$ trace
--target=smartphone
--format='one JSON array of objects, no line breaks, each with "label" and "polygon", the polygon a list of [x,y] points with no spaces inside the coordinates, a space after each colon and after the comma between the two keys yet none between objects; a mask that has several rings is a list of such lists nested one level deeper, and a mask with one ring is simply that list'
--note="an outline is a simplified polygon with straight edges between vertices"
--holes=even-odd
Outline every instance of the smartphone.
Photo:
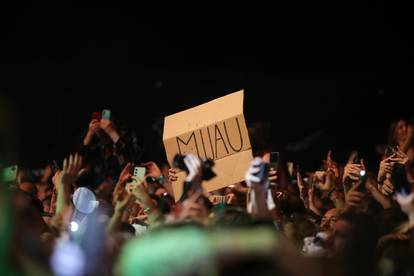
[{"label": "smartphone", "polygon": [[3,182],[11,182],[16,181],[17,177],[18,167],[18,165],[14,165],[5,168],[1,170],[0,175],[0,181]]},{"label": "smartphone", "polygon": [[270,155],[270,167],[274,169],[276,171],[278,170],[280,157],[280,153],[278,152],[271,152]]},{"label": "smartphone", "polygon": [[143,181],[145,179],[146,169],[147,168],[143,167],[135,166],[133,172],[133,176],[139,181]]},{"label": "smartphone", "polygon": [[111,111],[107,109],[103,109],[105,110],[102,110],[102,114],[101,119],[104,120],[110,120],[111,116]]},{"label": "smartphone", "polygon": [[387,158],[395,154],[396,149],[395,148],[395,147],[388,146],[385,151],[385,157]]},{"label": "smartphone", "polygon": [[[367,172],[365,170],[361,170],[360,173],[360,177],[358,191],[365,193],[366,192],[366,188],[365,184],[367,179]],[[361,158],[358,157],[358,155],[354,158],[353,163],[353,164],[357,164],[360,165],[361,163]]]},{"label": "smartphone", "polygon": [[55,173],[60,170],[58,163],[54,160],[48,160],[48,163],[51,169],[53,174],[57,174]]},{"label": "smartphone", "polygon": [[100,121],[101,119],[101,113],[99,112],[93,112],[92,117],[93,120],[97,120]]}]

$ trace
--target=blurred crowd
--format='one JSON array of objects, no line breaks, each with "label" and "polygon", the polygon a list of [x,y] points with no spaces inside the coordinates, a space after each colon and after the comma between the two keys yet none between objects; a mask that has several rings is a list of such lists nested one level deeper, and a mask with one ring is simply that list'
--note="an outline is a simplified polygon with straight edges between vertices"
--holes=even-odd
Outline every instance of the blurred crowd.
[{"label": "blurred crowd", "polygon": [[358,151],[350,152],[348,160],[336,160],[334,152],[329,150],[324,158],[308,156],[319,169],[315,171],[304,171],[291,160],[285,160],[283,154],[269,147],[262,147],[264,137],[258,128],[249,128],[254,157],[243,181],[212,192],[204,192],[203,187],[209,168],[204,160],[190,154],[181,157],[187,172],[182,196],[174,199],[172,189],[180,169],[142,159],[143,143],[133,131],[119,127],[110,119],[95,114],[87,127],[77,150],[62,160],[51,160],[46,167],[36,171],[24,168],[18,170],[14,179],[3,179],[0,188],[0,271],[2,275],[365,275],[414,275],[413,229],[414,223],[414,152],[413,123],[406,119],[399,119],[390,124],[388,141],[377,160],[370,160],[370,165]]}]

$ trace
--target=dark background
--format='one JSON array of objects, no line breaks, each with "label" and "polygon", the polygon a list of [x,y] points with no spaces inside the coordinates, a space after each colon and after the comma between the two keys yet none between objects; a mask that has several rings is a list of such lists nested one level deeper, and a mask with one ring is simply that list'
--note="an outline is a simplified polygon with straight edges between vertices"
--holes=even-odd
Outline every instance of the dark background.
[{"label": "dark background", "polygon": [[[282,151],[285,159],[292,159],[309,168],[317,166],[327,150],[332,148],[337,159],[343,162],[351,149],[358,149],[371,164],[376,163],[375,145],[385,143],[390,121],[400,115],[412,113],[413,69],[413,18],[408,7],[398,2],[346,1],[330,3],[282,1],[267,5],[252,4],[248,5],[214,6],[208,2],[194,2],[190,5],[156,2],[152,4],[116,6],[101,4],[99,8],[79,8],[69,1],[60,4],[50,3],[23,6],[7,6],[0,9],[1,42],[0,93],[16,111],[20,123],[19,162],[24,166],[37,166],[51,158],[61,158],[74,148],[81,132],[86,129],[92,113],[109,107],[116,119],[139,131],[146,141],[146,159],[163,159],[160,134],[162,117],[241,89],[245,89],[245,115],[248,123],[259,120],[271,123],[273,149]],[[294,150],[297,145],[313,136],[308,146]]]}]

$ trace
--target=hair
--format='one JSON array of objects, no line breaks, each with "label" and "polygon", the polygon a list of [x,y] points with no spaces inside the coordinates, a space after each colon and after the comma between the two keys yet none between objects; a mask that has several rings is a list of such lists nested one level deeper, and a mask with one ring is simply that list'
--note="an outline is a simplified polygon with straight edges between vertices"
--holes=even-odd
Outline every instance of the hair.
[{"label": "hair", "polygon": [[264,152],[269,151],[270,151],[271,147],[270,140],[271,142],[271,126],[269,123],[259,122],[256,121],[249,125],[248,130],[251,143],[254,155],[259,155]]},{"label": "hair", "polygon": [[378,237],[377,226],[372,216],[363,213],[345,212],[339,216],[338,221],[342,220],[351,224],[352,229],[350,234],[348,237],[348,241],[343,252],[344,268],[350,275],[372,275],[374,269],[375,253]]},{"label": "hair", "polygon": [[291,225],[294,232],[292,233],[293,235],[291,238],[295,239],[293,241],[295,245],[297,245],[301,248],[303,245],[304,237],[315,236],[317,232],[317,228],[316,225],[309,220],[303,215],[298,213],[294,213],[289,216],[289,220],[284,223],[283,226]]},{"label": "hair", "polygon": [[238,227],[245,226],[251,224],[252,221],[249,215],[244,209],[236,207],[228,207],[221,210],[220,209],[217,213],[216,211],[216,216],[214,222],[213,221],[213,226],[218,227]]},{"label": "hair", "polygon": [[379,246],[378,251],[377,270],[377,275],[388,275],[392,276],[407,275],[412,275],[414,270],[414,266],[412,260],[414,257],[414,252],[409,240],[390,238]]},{"label": "hair", "polygon": [[[398,122],[401,121],[401,120],[406,122],[409,123],[411,122],[411,118],[407,116],[400,116],[398,117],[390,123],[388,134],[388,145],[392,146],[396,146],[397,141],[396,140],[396,133],[395,133]],[[411,141],[412,144],[414,141]]]},{"label": "hair", "polygon": [[402,212],[400,208],[388,208],[390,209],[385,209],[379,212],[375,218],[376,223],[378,230],[378,235],[381,236],[387,234],[391,232],[397,227],[408,220],[407,215]]}]

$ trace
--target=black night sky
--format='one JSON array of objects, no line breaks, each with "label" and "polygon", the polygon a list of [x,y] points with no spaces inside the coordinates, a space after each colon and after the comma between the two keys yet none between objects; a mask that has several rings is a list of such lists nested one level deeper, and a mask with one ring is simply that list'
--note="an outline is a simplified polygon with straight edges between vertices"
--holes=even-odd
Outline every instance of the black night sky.
[{"label": "black night sky", "polygon": [[[155,2],[145,5],[114,6],[101,4],[99,8],[78,8],[68,0],[63,3],[7,6],[0,9],[1,42],[0,49],[0,94],[14,108],[18,116],[20,129],[19,148],[19,163],[28,166],[37,166],[51,158],[61,158],[75,147],[81,131],[86,129],[92,112],[110,108],[116,119],[141,132],[146,142],[146,158],[160,160],[163,153],[158,134],[163,117],[234,91],[245,89],[245,111],[246,121],[262,120],[271,123],[274,149],[284,152],[286,159],[293,159],[306,166],[317,165],[329,148],[333,148],[339,160],[343,162],[352,148],[360,149],[368,160],[376,160],[375,145],[386,142],[388,123],[400,114],[412,113],[414,60],[411,10],[398,2],[372,1],[336,1],[328,3],[282,1],[264,6],[257,4],[244,5],[214,6],[208,2],[194,2],[189,6],[184,4]],[[302,142],[311,139],[309,147],[297,152],[290,150],[293,143]]]}]

